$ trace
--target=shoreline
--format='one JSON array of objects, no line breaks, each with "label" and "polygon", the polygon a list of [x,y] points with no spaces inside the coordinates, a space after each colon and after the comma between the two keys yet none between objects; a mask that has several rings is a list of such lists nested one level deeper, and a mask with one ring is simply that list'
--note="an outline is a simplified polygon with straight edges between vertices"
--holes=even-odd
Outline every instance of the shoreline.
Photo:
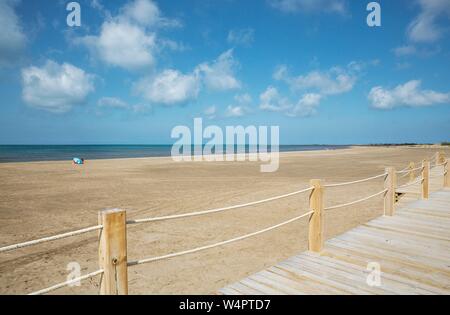
[{"label": "shoreline", "polygon": [[[449,146],[435,144],[431,145],[342,145],[342,148],[315,149],[297,150],[278,151],[280,157],[287,155],[316,152],[319,153],[350,150],[357,148],[383,148],[392,149],[396,148],[413,149],[441,149],[445,150],[450,148]],[[166,155],[164,156],[153,156],[131,157],[121,157],[93,158],[85,159],[85,162],[94,161],[116,161],[139,160],[158,160],[171,159],[171,155]],[[0,165],[11,164],[43,164],[67,162],[73,162],[69,159],[47,160],[43,159],[38,161],[0,161]],[[237,156],[244,153],[234,153],[233,156]],[[251,154],[258,154],[256,153],[245,153],[245,157]],[[212,155],[203,155],[203,158],[217,155]],[[193,160],[198,155],[191,155]],[[224,154],[221,156],[225,157],[230,155]],[[315,145],[304,145],[313,147]],[[201,161],[191,161],[194,162],[203,162]],[[325,145],[316,145],[319,146],[327,146]],[[186,163],[190,161],[182,161]],[[66,146],[65,144],[60,146]],[[341,146],[340,144],[335,146]]]}]

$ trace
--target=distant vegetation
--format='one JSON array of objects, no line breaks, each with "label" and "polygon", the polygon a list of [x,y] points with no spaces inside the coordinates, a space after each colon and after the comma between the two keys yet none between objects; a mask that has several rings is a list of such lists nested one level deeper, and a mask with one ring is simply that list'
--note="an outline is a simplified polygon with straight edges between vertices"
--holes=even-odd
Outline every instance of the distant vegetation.
[{"label": "distant vegetation", "polygon": [[369,146],[407,146],[424,145],[429,145],[431,144],[426,144],[410,143],[381,143],[379,144],[369,144]]},{"label": "distant vegetation", "polygon": [[441,145],[446,146],[450,146],[450,142],[442,142]]}]

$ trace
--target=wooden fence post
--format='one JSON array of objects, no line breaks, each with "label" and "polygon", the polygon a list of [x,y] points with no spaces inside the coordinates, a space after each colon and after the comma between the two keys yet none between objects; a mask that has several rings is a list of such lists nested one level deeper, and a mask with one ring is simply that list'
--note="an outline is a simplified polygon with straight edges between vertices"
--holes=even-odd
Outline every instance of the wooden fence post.
[{"label": "wooden fence post", "polygon": [[450,187],[450,170],[449,172],[450,166],[450,161],[448,158],[445,162],[444,167],[444,187]]},{"label": "wooden fence post", "polygon": [[324,190],[320,180],[314,179],[310,181],[310,185],[314,188],[310,195],[310,210],[315,212],[311,216],[309,222],[309,250],[313,252],[320,252],[323,247],[324,239],[323,200],[323,194]]},{"label": "wooden fence post", "polygon": [[436,157],[436,161],[435,159],[436,164],[441,164],[445,162],[445,157],[443,153],[441,152],[437,152]]},{"label": "wooden fence post", "polygon": [[422,164],[423,168],[422,173],[422,199],[428,199],[429,197],[429,178],[430,166],[430,162],[426,160],[424,160]]},{"label": "wooden fence post", "polygon": [[389,167],[384,170],[387,174],[384,183],[384,188],[387,190],[384,199],[384,215],[389,216],[393,216],[395,211],[395,181],[396,177],[395,168],[391,167]]},{"label": "wooden fence post", "polygon": [[104,270],[102,277],[100,289],[100,294],[105,295],[128,295],[127,253],[126,222],[126,211],[116,209],[99,212],[98,221],[103,227],[99,234],[99,262],[100,268]]},{"label": "wooden fence post", "polygon": [[410,162],[409,167],[410,170],[409,177],[410,182],[414,181],[415,176],[415,172],[412,170],[415,168],[415,164],[414,162]]}]

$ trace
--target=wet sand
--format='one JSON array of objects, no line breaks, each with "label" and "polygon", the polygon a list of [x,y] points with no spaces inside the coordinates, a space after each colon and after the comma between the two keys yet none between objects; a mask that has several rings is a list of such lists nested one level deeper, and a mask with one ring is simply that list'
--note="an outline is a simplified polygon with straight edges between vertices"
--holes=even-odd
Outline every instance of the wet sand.
[{"label": "wet sand", "polygon": [[[97,224],[97,212],[108,208],[125,208],[129,219],[177,214],[249,202],[298,190],[309,186],[309,179],[316,178],[332,183],[359,179],[383,173],[386,166],[402,168],[410,162],[429,157],[439,150],[450,156],[450,148],[388,147],[358,147],[340,150],[281,153],[279,170],[274,173],[261,173],[259,162],[174,162],[169,158],[148,158],[87,161],[86,165],[77,167],[68,162],[0,163],[0,246],[11,244]],[[129,294],[212,294],[222,287],[307,249],[307,218],[247,240],[189,255],[129,268]],[[308,211],[308,193],[264,204],[204,216],[132,226],[128,230],[128,255],[130,260],[161,255],[210,244],[259,230],[281,222]],[[6,253],[0,253],[0,294],[24,294],[65,281],[68,274],[67,265],[71,262],[79,262],[83,274],[97,270],[97,232],[85,235]],[[333,210],[326,213],[326,238],[332,237],[382,214],[384,206],[380,197],[354,207]],[[325,204],[331,205],[354,200],[383,190],[382,178],[364,184],[328,189],[325,193]],[[94,278],[77,287],[60,289],[54,294],[98,294],[98,278]]]}]

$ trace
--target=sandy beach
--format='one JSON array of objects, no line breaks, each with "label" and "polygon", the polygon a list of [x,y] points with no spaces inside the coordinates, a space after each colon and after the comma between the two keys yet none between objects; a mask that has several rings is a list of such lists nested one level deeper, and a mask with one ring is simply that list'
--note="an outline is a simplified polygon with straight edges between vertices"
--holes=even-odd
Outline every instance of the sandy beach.
[{"label": "sandy beach", "polygon": [[[402,170],[411,160],[416,162],[426,157],[430,157],[439,150],[449,157],[450,148],[423,147],[356,147],[338,150],[281,153],[279,171],[272,173],[260,173],[259,162],[174,162],[169,158],[148,158],[87,161],[84,166],[76,167],[68,161],[54,162],[8,163],[0,164],[0,246],[7,245],[89,226],[96,225],[98,212],[110,208],[126,208],[128,218],[133,219],[183,213],[249,202],[295,191],[309,186],[309,180],[315,178],[334,183],[364,178],[383,173],[385,167],[390,165]],[[212,294],[222,287],[307,249],[307,218],[265,234],[246,240],[194,254],[129,268],[129,294]],[[128,227],[128,260],[162,255],[214,243],[258,230],[281,222],[308,211],[308,193],[260,205],[203,216]],[[0,254],[0,294],[25,294],[66,280],[69,262],[79,262],[83,274],[97,270],[97,232],[20,250]],[[382,214],[383,204],[381,197],[357,206],[326,212],[326,238],[332,237]],[[382,180],[378,179],[370,182],[347,187],[328,189],[325,194],[325,205],[331,205],[353,200],[383,190]],[[78,287],[60,289],[54,294],[98,294],[98,278],[93,278]]]}]

